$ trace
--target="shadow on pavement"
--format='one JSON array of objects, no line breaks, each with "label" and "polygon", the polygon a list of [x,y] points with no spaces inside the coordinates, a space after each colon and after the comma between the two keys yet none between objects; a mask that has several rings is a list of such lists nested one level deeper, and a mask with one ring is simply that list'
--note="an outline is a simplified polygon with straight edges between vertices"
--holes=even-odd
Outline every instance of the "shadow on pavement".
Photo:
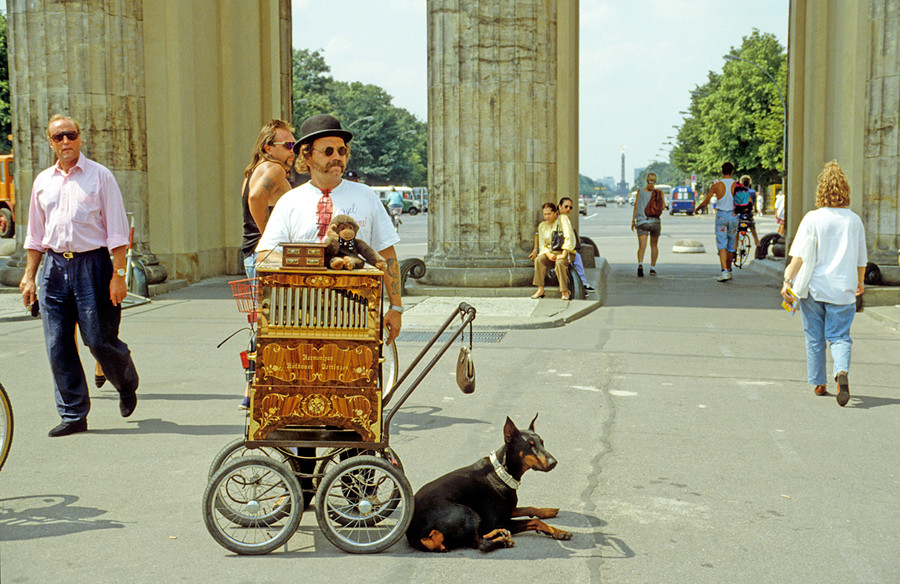
[{"label": "shadow on pavement", "polygon": [[34,495],[0,500],[0,541],[18,541],[60,536],[87,531],[103,529],[124,528],[123,523],[96,518],[106,513],[104,510],[74,505],[80,499],[72,495]]},{"label": "shadow on pavement", "polygon": [[97,429],[90,429],[89,434],[108,435],[151,434],[176,434],[200,436],[216,436],[220,435],[235,436],[242,435],[244,430],[243,424],[220,425],[183,425],[156,418],[143,420],[130,420],[126,422],[131,427],[123,428]]}]

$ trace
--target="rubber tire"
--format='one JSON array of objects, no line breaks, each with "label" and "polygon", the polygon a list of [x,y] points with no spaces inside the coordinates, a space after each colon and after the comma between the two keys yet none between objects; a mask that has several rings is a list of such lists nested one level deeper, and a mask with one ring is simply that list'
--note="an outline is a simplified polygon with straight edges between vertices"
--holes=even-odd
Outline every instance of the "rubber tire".
[{"label": "rubber tire", "polygon": [[419,209],[415,207],[410,207],[408,214],[411,216],[415,216],[419,213]]},{"label": "rubber tire", "polygon": [[583,283],[580,277],[572,264],[570,264],[567,269],[567,273],[570,285],[569,287],[570,295],[570,299],[575,300],[582,300],[586,299],[586,294]]},{"label": "rubber tire", "polygon": [[741,268],[749,257],[750,257],[752,248],[751,247],[749,235],[746,233],[740,233],[738,241],[738,245],[736,249],[734,260],[735,265]]},{"label": "rubber tire", "polygon": [[[244,456],[265,456],[283,462],[293,469],[289,457],[279,452],[278,449],[270,447],[252,448],[247,448],[244,444],[244,438],[238,438],[230,442],[219,451],[214,458],[210,466],[208,473],[208,480],[212,478],[225,463]],[[245,453],[235,456],[235,453],[242,449]],[[274,453],[279,453],[280,458],[271,455]]]},{"label": "rubber tire", "polygon": [[[316,498],[316,515],[318,524],[322,532],[329,541],[338,548],[349,553],[378,553],[388,549],[403,537],[411,522],[414,508],[414,497],[410,484],[403,473],[381,458],[363,455],[350,458],[339,463],[324,477],[319,487]],[[374,467],[390,476],[394,482],[396,492],[399,496],[399,500],[388,515],[392,515],[399,506],[402,514],[388,534],[375,542],[359,543],[344,537],[336,532],[332,516],[327,512],[328,506],[326,500],[333,484],[341,480],[343,476],[354,471],[354,467],[366,467]],[[381,519],[361,523],[365,528],[379,524]],[[335,522],[343,527],[343,522]],[[345,490],[342,486],[337,489]],[[362,468],[356,472],[363,472]]]},{"label": "rubber tire", "polygon": [[13,436],[14,425],[13,414],[10,399],[4,387],[0,383],[0,416],[2,416],[5,422],[5,428],[4,435],[0,436],[0,468],[1,470],[10,452]]},{"label": "rubber tire", "polygon": [[[228,464],[217,472],[207,485],[203,497],[203,514],[204,522],[211,536],[221,545],[228,550],[241,555],[260,555],[267,554],[285,544],[296,532],[302,516],[303,506],[297,504],[302,498],[299,482],[289,467],[266,456],[245,456]],[[237,470],[246,466],[258,466],[267,468],[277,473],[288,488],[290,499],[285,506],[288,510],[285,523],[273,537],[263,542],[250,545],[236,540],[221,531],[215,517],[222,504],[218,500],[219,485]]]},{"label": "rubber tire", "polygon": [[6,208],[0,208],[0,217],[3,217],[0,221],[0,238],[13,238],[15,231],[15,223],[13,219],[12,212]]}]

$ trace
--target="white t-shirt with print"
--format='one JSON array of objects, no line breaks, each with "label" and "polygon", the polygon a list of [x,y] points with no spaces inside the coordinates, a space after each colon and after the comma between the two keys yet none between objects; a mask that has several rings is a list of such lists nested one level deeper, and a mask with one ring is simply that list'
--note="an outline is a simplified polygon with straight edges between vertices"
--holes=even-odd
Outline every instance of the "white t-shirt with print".
[{"label": "white t-shirt with print", "polygon": [[[318,242],[317,208],[322,192],[308,182],[282,195],[276,204],[267,223],[256,250],[281,250],[279,244],[286,242],[295,243]],[[344,214],[350,215],[359,225],[358,238],[370,244],[372,248],[379,252],[397,243],[400,239],[387,212],[383,206],[374,190],[364,184],[344,180],[330,193],[333,209],[333,216]]]}]

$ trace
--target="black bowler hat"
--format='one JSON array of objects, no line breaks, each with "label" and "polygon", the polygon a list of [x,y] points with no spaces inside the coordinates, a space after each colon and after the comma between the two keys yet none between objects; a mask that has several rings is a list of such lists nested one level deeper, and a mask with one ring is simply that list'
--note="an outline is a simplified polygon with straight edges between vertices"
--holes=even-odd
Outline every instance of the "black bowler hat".
[{"label": "black bowler hat", "polygon": [[301,137],[295,144],[293,150],[295,154],[299,154],[299,147],[303,144],[309,143],[321,137],[334,136],[342,138],[346,144],[352,140],[353,134],[349,131],[342,129],[340,122],[334,116],[327,114],[318,114],[310,117],[303,122],[300,128]]}]

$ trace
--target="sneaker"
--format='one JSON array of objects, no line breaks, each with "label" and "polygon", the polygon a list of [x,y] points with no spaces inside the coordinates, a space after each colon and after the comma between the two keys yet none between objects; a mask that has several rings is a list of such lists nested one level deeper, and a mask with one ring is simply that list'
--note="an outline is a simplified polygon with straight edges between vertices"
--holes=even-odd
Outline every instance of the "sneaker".
[{"label": "sneaker", "polygon": [[238,407],[239,410],[249,410],[250,400],[249,396],[245,396],[242,401],[240,405]]},{"label": "sneaker", "polygon": [[717,279],[718,282],[724,282],[728,281],[732,279],[732,272],[729,270],[722,270],[721,274],[720,275]]},{"label": "sneaker", "polygon": [[643,277],[644,275],[643,267],[640,263],[637,269],[637,276],[639,277]]},{"label": "sneaker", "polygon": [[652,277],[653,276],[657,275],[657,273],[654,267],[651,267],[649,273]]},{"label": "sneaker", "polygon": [[596,291],[593,287],[588,284],[585,284],[584,287],[585,292],[588,293],[592,293]]}]

